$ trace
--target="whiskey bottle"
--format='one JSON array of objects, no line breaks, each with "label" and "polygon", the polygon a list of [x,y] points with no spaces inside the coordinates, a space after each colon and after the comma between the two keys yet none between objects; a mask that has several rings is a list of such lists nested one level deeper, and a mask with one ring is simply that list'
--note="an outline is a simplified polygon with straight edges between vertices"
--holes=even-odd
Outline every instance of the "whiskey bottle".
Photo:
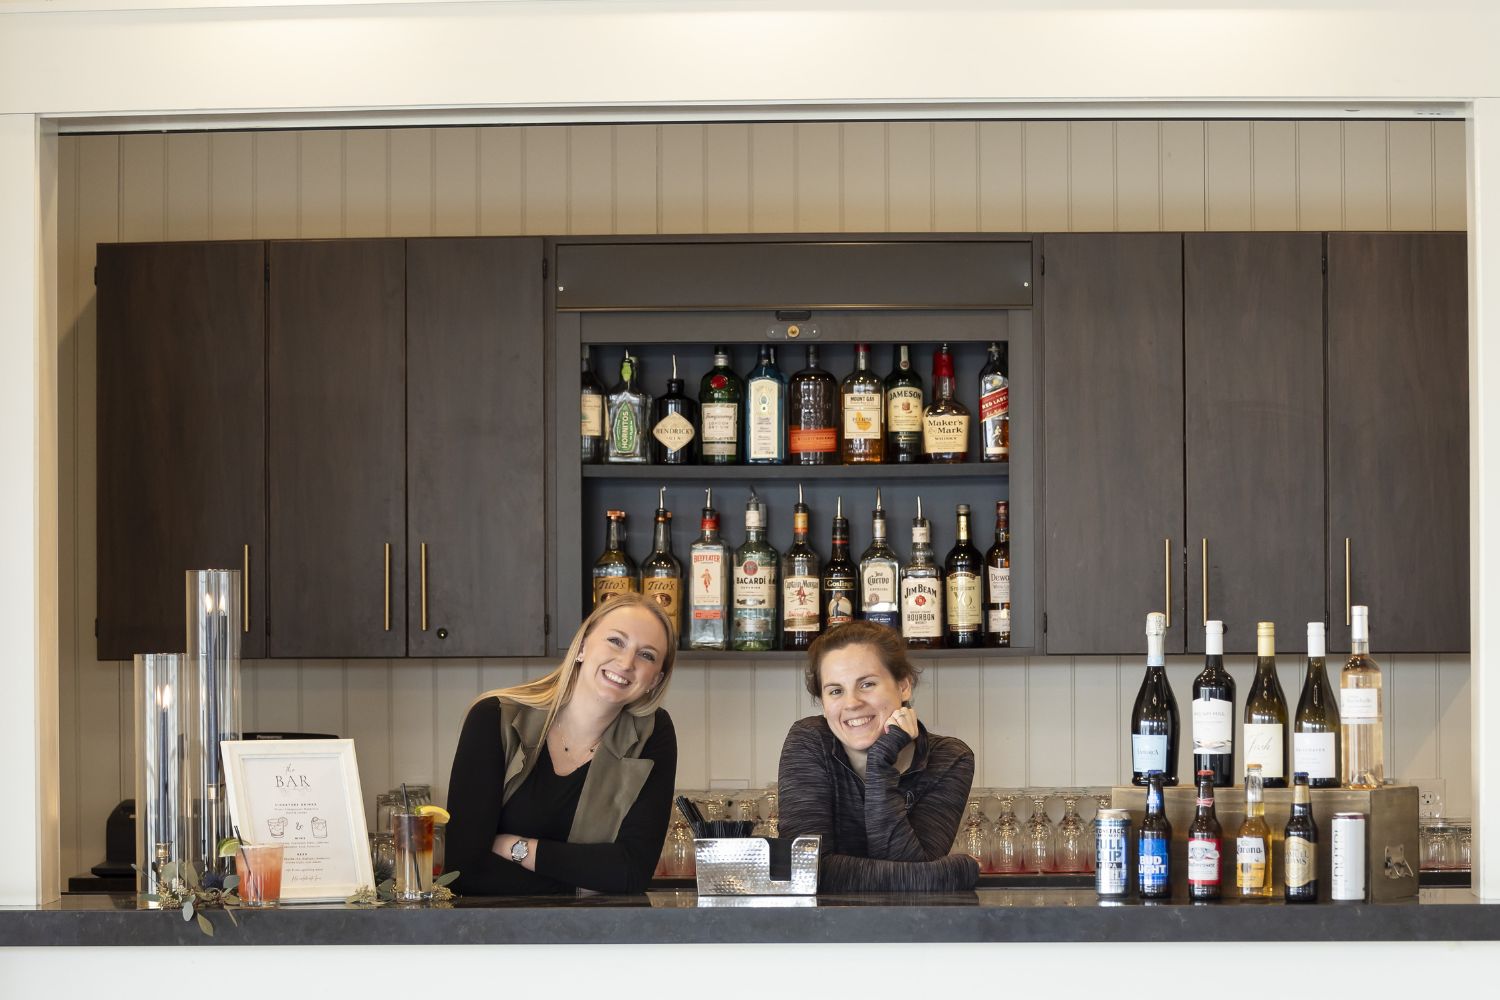
[{"label": "whiskey bottle", "polygon": [[856,349],[856,368],[844,380],[841,387],[841,400],[843,431],[843,445],[842,458],[844,464],[881,463],[884,458],[884,397],[881,381],[869,368],[870,348],[868,344],[857,344]]},{"label": "whiskey bottle", "polygon": [[665,506],[665,486],[659,491],[659,503],[655,515],[653,550],[641,566],[641,592],[658,604],[673,624],[674,638],[680,640],[682,629],[681,611],[682,607],[682,565],[672,552],[671,531],[672,514]]},{"label": "whiskey bottle", "polygon": [[746,379],[745,414],[747,462],[751,464],[784,464],[786,456],[784,434],[787,387],[786,379],[777,366],[770,345],[761,345],[758,363]]},{"label": "whiskey bottle", "polygon": [[605,549],[592,568],[593,606],[596,607],[627,592],[639,592],[638,568],[625,549],[626,529],[625,525],[626,515],[623,510],[610,510],[606,512],[607,528]]},{"label": "whiskey bottle", "polygon": [[1326,674],[1326,640],[1324,622],[1310,622],[1307,626],[1307,671],[1293,723],[1293,767],[1295,772],[1308,773],[1310,788],[1336,788],[1340,786],[1339,753],[1340,713]]},{"label": "whiskey bottle", "polygon": [[1269,827],[1265,819],[1260,765],[1252,764],[1247,767],[1245,778],[1245,816],[1237,832],[1235,846],[1236,856],[1236,895],[1241,898],[1269,898],[1273,893],[1273,843]]},{"label": "whiskey bottle", "polygon": [[605,391],[592,370],[589,347],[585,345],[582,349],[581,394],[581,460],[583,464],[596,464],[602,462],[604,457],[604,429]]},{"label": "whiskey bottle", "polygon": [[970,540],[970,509],[968,504],[958,504],[957,509],[957,536],[955,544],[946,557],[944,568],[946,584],[945,599],[945,643],[950,648],[976,647],[981,645],[982,636],[981,627],[984,560]]},{"label": "whiskey bottle", "polygon": [[818,347],[809,343],[806,347],[806,367],[792,376],[789,387],[788,452],[791,464],[814,465],[833,464],[839,461],[839,446],[837,420],[839,387],[832,375],[819,366]]},{"label": "whiskey bottle", "polygon": [[1177,704],[1165,671],[1164,649],[1165,615],[1161,612],[1150,612],[1146,624],[1147,650],[1146,672],[1132,709],[1130,732],[1132,763],[1132,784],[1146,786],[1150,772],[1160,771],[1165,785],[1174,786],[1178,784],[1177,757],[1180,723]]},{"label": "whiskey bottle", "polygon": [[821,622],[820,568],[818,557],[809,543],[809,509],[803,498],[802,488],[799,484],[797,501],[793,509],[793,543],[781,557],[782,601],[782,649],[805,650],[819,633]]},{"label": "whiskey bottle", "polygon": [[735,552],[733,591],[733,627],[732,648],[741,651],[768,651],[776,648],[778,558],[775,551],[766,540],[766,506],[752,489],[745,511],[745,541]]},{"label": "whiskey bottle", "polygon": [[1286,700],[1277,675],[1275,655],[1275,628],[1273,622],[1257,622],[1257,663],[1256,674],[1246,700],[1243,743],[1245,765],[1261,764],[1265,788],[1287,788],[1286,749],[1288,729],[1288,716]]},{"label": "whiskey bottle", "polygon": [[1379,666],[1369,655],[1368,606],[1353,606],[1351,622],[1351,654],[1341,673],[1340,708],[1342,747],[1341,758],[1344,787],[1354,789],[1371,789],[1380,787],[1384,779],[1383,708],[1382,678]]},{"label": "whiskey bottle", "polygon": [[666,394],[656,400],[653,414],[652,453],[654,464],[677,465],[697,464],[698,448],[698,404],[683,393],[685,383],[678,375],[676,354],[672,358],[672,375],[668,381]]},{"label": "whiskey bottle", "polygon": [[945,464],[957,464],[967,461],[970,413],[954,396],[955,386],[953,359],[947,344],[941,344],[933,359],[934,401],[924,409],[922,418],[923,460],[930,463]]},{"label": "whiskey bottle", "polygon": [[923,383],[911,365],[909,345],[903,344],[896,347],[893,359],[893,369],[885,381],[886,417],[886,461],[901,464],[917,463],[920,459],[922,438],[922,417],[924,405]]},{"label": "whiskey bottle", "polygon": [[900,569],[897,557],[887,540],[887,521],[878,487],[876,503],[872,516],[873,539],[871,543],[862,555],[859,568],[860,578],[860,607],[863,618],[899,630],[901,626],[900,603]]},{"label": "whiskey bottle", "polygon": [[909,648],[935,649],[943,647],[943,572],[936,563],[930,539],[930,522],[922,515],[921,500],[917,497],[917,515],[913,518],[911,560],[901,569],[901,630]]},{"label": "whiskey bottle", "polygon": [[1011,643],[1011,605],[1010,562],[1007,501],[996,501],[995,542],[986,554],[985,607],[986,616],[984,642],[988,647],[1008,647]]},{"label": "whiskey bottle", "polygon": [[732,369],[729,348],[721,345],[714,348],[714,366],[704,376],[700,385],[699,402],[701,417],[701,460],[703,464],[738,464],[741,460],[740,420],[743,403],[743,382]]},{"label": "whiskey bottle", "polygon": [[1235,682],[1223,665],[1223,621],[1212,620],[1205,623],[1205,666],[1193,681],[1192,724],[1193,762],[1194,771],[1208,770],[1212,773],[1216,787],[1231,787],[1234,783],[1234,760]]},{"label": "whiskey bottle", "polygon": [[612,463],[645,464],[649,461],[648,442],[652,397],[636,385],[637,361],[626,349],[620,371],[620,383],[607,395],[606,460]]},{"label": "whiskey bottle", "polygon": [[728,548],[720,536],[720,520],[709,489],[706,494],[700,522],[701,535],[690,547],[689,648],[722,650],[728,648],[728,612],[732,579]]},{"label": "whiskey bottle", "polygon": [[982,454],[983,462],[1004,462],[1009,460],[1009,430],[1007,361],[1008,345],[992,342],[988,349],[988,360],[979,377]]},{"label": "whiskey bottle", "polygon": [[839,496],[833,521],[831,558],[824,568],[822,579],[822,591],[825,629],[854,620],[858,613],[858,595],[857,573],[850,556],[848,519],[842,514],[842,500]]}]

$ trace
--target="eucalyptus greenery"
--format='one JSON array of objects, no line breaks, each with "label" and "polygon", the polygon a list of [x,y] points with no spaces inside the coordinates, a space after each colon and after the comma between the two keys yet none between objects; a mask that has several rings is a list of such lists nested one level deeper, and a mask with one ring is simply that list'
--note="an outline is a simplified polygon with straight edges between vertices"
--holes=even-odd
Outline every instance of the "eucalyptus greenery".
[{"label": "eucalyptus greenery", "polygon": [[[346,904],[373,907],[397,902],[394,895],[394,879],[387,878],[373,888],[366,886],[344,900]],[[447,887],[461,874],[454,869],[434,879],[431,903],[450,906],[455,894]]]},{"label": "eucalyptus greenery", "polygon": [[239,884],[238,875],[225,875],[222,887],[206,887],[202,885],[193,865],[174,861],[163,864],[156,874],[158,892],[142,894],[141,899],[158,904],[164,910],[181,910],[184,921],[195,921],[204,935],[213,936],[215,932],[213,924],[202,911],[206,908],[222,908],[232,924],[239,925],[232,908],[242,904],[236,890]]}]

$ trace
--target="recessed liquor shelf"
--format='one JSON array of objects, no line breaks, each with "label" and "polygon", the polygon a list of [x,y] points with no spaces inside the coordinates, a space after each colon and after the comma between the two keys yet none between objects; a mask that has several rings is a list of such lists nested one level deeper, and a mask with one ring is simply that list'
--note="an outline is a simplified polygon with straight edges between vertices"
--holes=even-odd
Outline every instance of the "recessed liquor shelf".
[{"label": "recessed liquor shelf", "polygon": [[581,478],[596,480],[640,480],[670,482],[694,481],[736,483],[761,480],[811,481],[832,479],[866,481],[872,485],[930,480],[995,480],[995,488],[1003,493],[1009,477],[1009,463],[970,462],[956,465],[922,464],[885,464],[808,466],[800,465],[647,465],[605,464],[581,466]]}]

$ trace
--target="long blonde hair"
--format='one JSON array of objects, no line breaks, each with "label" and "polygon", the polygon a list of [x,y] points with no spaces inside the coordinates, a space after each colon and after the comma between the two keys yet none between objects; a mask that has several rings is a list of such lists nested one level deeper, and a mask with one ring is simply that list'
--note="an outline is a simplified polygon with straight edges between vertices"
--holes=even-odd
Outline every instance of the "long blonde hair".
[{"label": "long blonde hair", "polygon": [[647,716],[655,712],[665,697],[674,665],[678,635],[673,621],[655,600],[636,593],[625,593],[595,608],[576,631],[560,664],[543,677],[506,688],[496,689],[481,694],[475,703],[492,697],[533,708],[547,710],[541,736],[544,740],[561,708],[570,701],[576,682],[583,643],[602,619],[616,610],[629,607],[640,607],[650,611],[662,627],[667,639],[667,648],[663,651],[659,678],[655,686],[640,698],[624,707],[635,716]]}]

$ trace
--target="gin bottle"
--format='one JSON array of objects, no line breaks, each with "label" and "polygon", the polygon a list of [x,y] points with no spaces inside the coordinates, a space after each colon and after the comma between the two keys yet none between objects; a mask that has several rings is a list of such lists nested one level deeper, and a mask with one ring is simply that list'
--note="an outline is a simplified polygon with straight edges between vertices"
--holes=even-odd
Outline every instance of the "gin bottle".
[{"label": "gin bottle", "polygon": [[698,404],[684,393],[684,380],[678,377],[676,354],[672,358],[672,374],[667,384],[667,393],[655,400],[652,436],[652,456],[655,464],[675,465],[696,464],[698,459]]},{"label": "gin bottle", "polygon": [[787,380],[776,364],[770,345],[761,345],[757,367],[746,378],[746,413],[745,417],[747,462],[751,464],[783,464],[786,459],[786,443],[785,439]]},{"label": "gin bottle", "polygon": [[701,461],[705,464],[738,464],[741,460],[741,446],[740,413],[743,402],[743,382],[730,366],[731,361],[729,347],[722,345],[714,347],[714,367],[704,375],[698,392],[701,417]]},{"label": "gin bottle", "polygon": [[771,651],[776,647],[778,555],[766,540],[766,506],[753,489],[745,510],[745,541],[735,552],[733,596],[734,610],[732,647],[739,651]]},{"label": "gin bottle", "polygon": [[690,546],[690,566],[689,649],[727,649],[727,633],[731,578],[728,548],[719,534],[720,522],[719,514],[712,504],[711,490],[705,490],[706,497],[700,522],[701,535]]},{"label": "gin bottle", "polygon": [[648,464],[649,459],[649,437],[652,397],[637,385],[637,359],[630,355],[627,350],[621,363],[620,382],[607,396],[606,457],[610,463]]},{"label": "gin bottle", "polygon": [[887,521],[878,487],[876,502],[872,517],[873,527],[873,540],[861,557],[859,568],[860,590],[860,604],[863,618],[900,630],[899,562],[887,539]]}]

